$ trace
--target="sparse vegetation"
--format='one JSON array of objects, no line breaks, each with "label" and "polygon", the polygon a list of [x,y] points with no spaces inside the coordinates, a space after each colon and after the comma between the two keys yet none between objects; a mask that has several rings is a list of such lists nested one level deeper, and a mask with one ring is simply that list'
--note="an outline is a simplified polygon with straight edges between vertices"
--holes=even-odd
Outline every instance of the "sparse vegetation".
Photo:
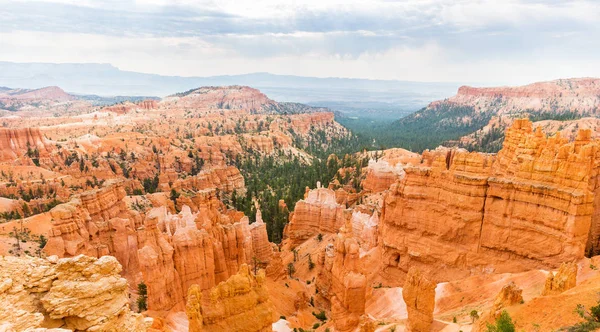
[{"label": "sparse vegetation", "polygon": [[512,319],[506,310],[503,310],[500,315],[496,320],[495,324],[494,325],[490,324],[487,324],[487,332],[515,332],[515,326],[512,320]]}]

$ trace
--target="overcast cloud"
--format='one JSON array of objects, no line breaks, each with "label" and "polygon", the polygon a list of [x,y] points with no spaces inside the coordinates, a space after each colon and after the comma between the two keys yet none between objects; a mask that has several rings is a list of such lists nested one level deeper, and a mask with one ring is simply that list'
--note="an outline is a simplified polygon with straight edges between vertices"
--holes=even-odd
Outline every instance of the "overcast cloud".
[{"label": "overcast cloud", "polygon": [[0,1],[0,61],[29,62],[81,62],[110,63],[124,70],[170,75],[203,76],[260,72],[325,77],[329,76],[426,81],[450,81],[517,84],[548,79],[600,75],[600,3],[596,1],[521,0],[505,1],[416,0],[342,1],[314,0],[292,1],[257,0],[253,1],[82,0]]}]

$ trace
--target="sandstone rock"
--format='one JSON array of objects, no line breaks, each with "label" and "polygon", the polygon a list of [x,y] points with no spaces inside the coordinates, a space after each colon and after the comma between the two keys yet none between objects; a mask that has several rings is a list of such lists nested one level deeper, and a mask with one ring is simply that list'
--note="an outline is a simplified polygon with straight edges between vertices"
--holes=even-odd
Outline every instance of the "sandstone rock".
[{"label": "sandstone rock", "polygon": [[0,300],[3,304],[0,308],[0,321],[7,322],[16,330],[34,329],[46,324],[61,326],[69,330],[92,331],[146,331],[143,317],[130,311],[126,280],[118,275],[122,268],[114,257],[105,256],[98,259],[81,255],[73,258],[50,260],[35,258],[24,258],[6,257],[0,258],[0,273],[3,281],[0,285]]},{"label": "sandstone rock", "polygon": [[495,319],[498,317],[503,309],[510,306],[521,303],[523,302],[522,289],[518,288],[514,282],[511,282],[503,287],[500,292],[497,296],[491,310]]},{"label": "sandstone rock", "polygon": [[435,292],[436,284],[425,277],[422,272],[415,268],[411,268],[406,279],[403,289],[402,294],[407,307],[408,315],[408,319],[407,330],[415,332],[429,332],[433,321],[433,313],[435,305]]},{"label": "sandstone rock", "polygon": [[350,220],[342,228],[338,234],[336,239],[330,275],[331,281],[331,287],[326,294],[330,295],[332,318],[337,331],[351,331],[355,329],[359,323],[360,317],[365,313],[365,305],[367,294],[367,279],[359,264],[360,246],[356,238],[354,237]]},{"label": "sandstone rock", "polygon": [[290,221],[285,228],[285,233],[291,244],[296,245],[303,242],[313,236],[315,236],[319,233],[336,233],[345,221],[344,210],[345,208],[337,203],[335,193],[333,190],[325,188],[318,188],[307,192],[305,199],[297,202],[294,212],[290,217]]},{"label": "sandstone rock", "polygon": [[[514,272],[535,268],[553,268],[564,262],[582,258],[586,249],[598,247],[600,214],[594,212],[600,156],[597,142],[591,141],[584,131],[574,143],[569,143],[560,137],[547,137],[539,130],[534,131],[529,120],[519,120],[507,131],[504,146],[497,156],[451,149],[440,149],[423,152],[422,164],[404,167],[405,176],[392,185],[386,196],[380,224],[380,235],[386,267],[384,276],[391,282],[401,282],[410,266],[418,266],[427,275],[435,270],[440,280],[452,280],[487,271]],[[445,267],[440,270],[432,266]]]},{"label": "sandstone rock", "polygon": [[186,178],[187,179],[177,179],[171,187],[177,190],[185,189],[197,191],[214,188],[227,192],[237,191],[239,195],[245,193],[245,186],[244,179],[239,170],[233,166],[227,167],[217,167],[201,171],[198,175]]},{"label": "sandstone rock", "polygon": [[[68,257],[84,253],[91,256],[114,255],[124,267],[123,274],[134,286],[143,280],[148,288],[148,309],[153,310],[168,310],[184,303],[187,289],[193,284],[197,284],[202,290],[207,290],[236,273],[241,264],[251,264],[254,256],[266,267],[271,261],[272,247],[268,241],[264,222],[249,226],[247,217],[232,217],[216,197],[214,189],[200,192],[187,201],[199,212],[193,213],[188,206],[183,205],[180,214],[170,214],[164,206],[150,210],[142,223],[138,214],[128,210],[123,200],[125,194],[121,183],[115,183],[98,190],[91,191],[68,203],[57,206],[51,212],[53,219],[53,227],[45,250],[47,254]],[[283,270],[281,258],[278,259],[279,268]],[[271,269],[271,273],[278,274],[276,270]]]},{"label": "sandstone rock", "polygon": [[189,287],[186,311],[190,324],[190,331],[239,331],[243,332],[266,331],[271,331],[271,325],[274,321],[271,303],[265,281],[265,275],[262,269],[256,276],[251,273],[247,265],[243,264],[240,268],[239,272],[210,290],[209,294],[203,295],[199,287],[195,286]]},{"label": "sandstone rock", "polygon": [[[576,112],[580,114],[597,114],[600,103],[599,93],[600,89],[600,80],[595,78],[575,78],[533,83],[528,85],[516,87],[501,87],[479,88],[464,86],[459,88],[457,95],[447,99],[431,103],[426,110],[436,109],[442,106],[471,108],[480,117],[489,114],[491,120],[484,128],[459,139],[463,144],[482,143],[482,138],[490,138],[492,130],[502,132],[511,125],[515,119],[515,115],[523,117],[528,113],[533,114],[542,114],[546,113],[559,114],[567,112]],[[445,119],[450,122],[463,120],[458,118]],[[469,117],[463,115],[463,119]]]},{"label": "sandstone rock", "polygon": [[563,263],[555,275],[551,270],[548,275],[542,295],[547,295],[558,294],[563,292],[576,286],[577,272],[577,264],[573,263]]},{"label": "sandstone rock", "polygon": [[273,249],[270,242],[268,240],[266,225],[262,219],[262,216],[260,210],[257,210],[256,217],[256,221],[249,226],[250,231],[252,238],[253,255],[252,260],[256,259],[261,265],[267,266],[271,260],[273,253]]},{"label": "sandstone rock", "polygon": [[369,192],[381,192],[388,189],[394,183],[404,177],[405,173],[402,164],[399,163],[393,166],[386,160],[383,159],[378,161],[370,160],[367,169],[366,177],[362,184],[363,189]]},{"label": "sandstone rock", "polygon": [[504,286],[501,290],[496,297],[494,302],[490,310],[486,313],[479,319],[474,327],[474,331],[485,331],[487,324],[493,324],[500,315],[505,308],[518,304],[523,303],[522,289],[518,288],[514,282],[510,282],[510,283]]},{"label": "sandstone rock", "polygon": [[28,152],[28,148],[32,151],[37,150],[40,156],[41,157],[45,157],[52,151],[53,147],[51,143],[42,135],[39,128],[30,128],[14,129],[0,128],[0,161],[11,161],[24,155]]}]

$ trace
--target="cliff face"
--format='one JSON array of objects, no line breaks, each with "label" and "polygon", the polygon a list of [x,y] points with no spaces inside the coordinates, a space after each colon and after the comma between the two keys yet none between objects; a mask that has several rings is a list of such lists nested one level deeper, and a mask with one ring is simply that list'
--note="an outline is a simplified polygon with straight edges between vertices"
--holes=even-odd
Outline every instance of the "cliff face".
[{"label": "cliff face", "polygon": [[144,280],[148,288],[148,307],[152,310],[168,310],[184,302],[187,289],[194,283],[204,290],[209,289],[237,272],[240,264],[252,264],[252,258],[256,257],[265,265],[269,263],[273,251],[267,239],[266,228],[258,224],[250,228],[247,217],[232,217],[221,202],[217,199],[214,190],[208,190],[185,200],[192,208],[183,203],[180,214],[170,214],[164,206],[150,210],[143,219],[136,211],[127,210],[123,198],[125,194],[121,183],[115,183],[104,188],[90,192],[68,203],[60,205],[51,210],[53,227],[45,251],[50,255],[69,257],[82,254],[98,257],[105,255],[114,255],[123,266],[123,274],[134,285]]},{"label": "cliff face", "polygon": [[600,78],[577,78],[535,83],[518,87],[505,87],[477,88],[464,86],[460,88],[455,96],[430,103],[426,108],[399,120],[397,130],[408,133],[410,137],[414,135],[423,136],[422,127],[436,132],[436,138],[427,142],[425,148],[434,148],[440,144],[457,144],[485,151],[498,151],[501,145],[503,132],[516,119],[526,117],[557,120],[574,119],[585,116],[597,116],[600,109]]},{"label": "cliff face", "polygon": [[393,185],[386,197],[382,217],[381,234],[387,277],[403,278],[410,266],[418,266],[427,274],[436,269],[439,278],[448,280],[486,271],[520,271],[534,267],[557,267],[561,262],[582,258],[587,247],[597,247],[598,236],[595,198],[597,189],[598,161],[598,143],[589,139],[589,132],[582,131],[575,142],[569,143],[559,137],[548,138],[539,130],[534,132],[529,121],[519,120],[507,131],[504,146],[497,156],[453,150],[440,150],[424,153],[422,165],[404,167],[405,176]]},{"label": "cliff face", "polygon": [[66,329],[85,331],[145,331],[146,329],[141,315],[131,312],[128,303],[127,281],[119,275],[121,267],[114,257],[107,256],[97,259],[81,255],[73,258],[58,259],[54,256],[47,259],[4,257],[0,258],[0,274],[2,281],[0,285],[0,321],[10,324],[11,328],[19,331],[47,326],[59,326]]},{"label": "cliff face", "polygon": [[103,106],[102,111],[107,112],[113,112],[119,114],[124,114],[128,113],[133,110],[137,109],[144,110],[150,110],[158,108],[158,101],[154,100],[144,100],[136,103],[127,102],[122,104],[113,105],[104,107]]},{"label": "cliff face", "polygon": [[186,310],[189,321],[190,332],[205,331],[229,331],[252,332],[264,332],[272,330],[273,317],[272,306],[265,281],[265,274],[263,269],[256,275],[252,274],[248,266],[242,263],[238,273],[233,275],[227,280],[210,289],[207,294],[203,294],[201,287],[194,285],[188,291]]},{"label": "cliff face", "polygon": [[0,128],[0,162],[12,161],[26,154],[29,148],[32,152],[37,151],[40,157],[46,157],[52,150],[52,145],[42,134],[38,128],[32,128],[12,129]]}]

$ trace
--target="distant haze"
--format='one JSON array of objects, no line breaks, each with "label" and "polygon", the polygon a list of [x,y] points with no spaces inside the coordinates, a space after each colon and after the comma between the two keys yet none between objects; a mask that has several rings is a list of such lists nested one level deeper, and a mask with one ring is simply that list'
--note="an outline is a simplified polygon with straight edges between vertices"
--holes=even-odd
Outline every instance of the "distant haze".
[{"label": "distant haze", "polygon": [[336,78],[318,78],[257,73],[242,75],[203,77],[189,77],[165,76],[124,71],[108,64],[61,64],[0,62],[0,86],[15,88],[39,88],[47,86],[58,86],[68,92],[78,94],[92,94],[106,96],[164,96],[203,86],[240,85],[248,85],[259,89],[272,99],[279,101],[301,102],[315,106],[324,106],[351,114],[358,113],[363,115],[373,111],[376,115],[395,118],[425,106],[432,101],[449,97],[456,93],[460,83],[436,83]]}]

